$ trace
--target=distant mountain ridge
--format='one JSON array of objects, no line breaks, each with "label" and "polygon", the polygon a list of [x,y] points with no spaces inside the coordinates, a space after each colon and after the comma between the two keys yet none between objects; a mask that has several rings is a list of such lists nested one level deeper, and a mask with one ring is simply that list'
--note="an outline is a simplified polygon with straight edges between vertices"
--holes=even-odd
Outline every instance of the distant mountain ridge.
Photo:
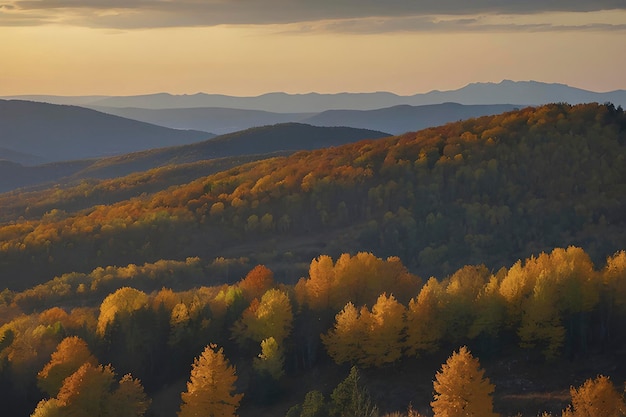
[{"label": "distant mountain ridge", "polygon": [[318,126],[344,126],[380,130],[396,135],[425,128],[471,118],[497,114],[519,109],[519,106],[505,104],[487,105],[464,105],[456,103],[443,103],[439,104],[417,106],[401,105],[387,108],[372,110],[329,110],[303,120],[303,122]]},{"label": "distant mountain ridge", "polygon": [[216,94],[199,93],[190,95],[174,95],[166,93],[120,97],[97,97],[26,96],[31,100],[84,105],[122,108],[129,107],[152,109],[206,107],[216,107],[266,111],[281,113],[315,113],[335,109],[370,110],[401,105],[422,105],[452,102],[463,104],[489,104],[538,105],[556,102],[567,102],[571,104],[590,102],[611,102],[616,105],[626,106],[626,90],[618,90],[607,92],[595,92],[561,84],[532,81],[518,81],[504,80],[498,83],[473,83],[459,89],[446,91],[435,90],[425,93],[403,96],[387,92],[322,94],[318,93],[299,94],[269,93],[253,97],[239,97]]},{"label": "distant mountain ridge", "polygon": [[76,106],[62,105],[16,100],[0,100],[0,147],[6,150],[28,155],[37,160],[52,162],[109,156],[152,148],[193,143],[216,135],[207,132],[171,129],[121,117],[115,116]]},{"label": "distant mountain ridge", "polygon": [[386,133],[369,130],[344,127],[319,127],[302,124],[290,123],[250,129],[190,144],[146,150],[99,159],[68,161],[26,167],[14,162],[0,161],[0,192],[10,191],[16,188],[36,185],[51,182],[70,183],[89,178],[114,178],[159,167],[194,163],[202,161],[229,158],[234,158],[228,161],[223,161],[220,166],[229,168],[239,163],[262,159],[277,154],[287,154],[302,150],[310,150],[342,145],[365,139],[374,139],[390,136]]},{"label": "distant mountain ridge", "polygon": [[215,107],[192,107],[186,108],[152,109],[132,107],[119,108],[113,107],[90,106],[89,108],[106,113],[167,127],[178,129],[189,129],[209,131],[218,135],[233,133],[254,127],[301,121],[317,113],[280,113],[255,110]]},{"label": "distant mountain ridge", "polygon": [[399,134],[469,118],[495,114],[520,108],[519,106],[503,104],[491,105],[463,105],[456,103],[445,103],[440,104],[417,106],[401,105],[373,110],[329,110],[319,113],[278,113],[253,110],[218,108],[154,109],[100,107],[92,107],[93,109],[120,116],[172,128],[197,129],[222,134],[234,133],[248,128],[285,123],[302,123],[318,126],[341,126],[382,131],[392,134]]}]

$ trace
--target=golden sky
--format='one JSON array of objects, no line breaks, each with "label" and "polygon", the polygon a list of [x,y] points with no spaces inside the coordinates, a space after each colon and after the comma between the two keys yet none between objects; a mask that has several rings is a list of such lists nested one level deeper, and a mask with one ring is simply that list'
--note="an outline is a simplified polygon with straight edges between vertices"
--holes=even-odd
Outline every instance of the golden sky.
[{"label": "golden sky", "polygon": [[27,94],[84,95],[126,95],[168,92],[176,94],[213,93],[247,96],[276,91],[308,93],[389,91],[406,95],[429,91],[456,89],[473,82],[498,82],[504,79],[556,82],[596,91],[626,89],[626,6],[623,1],[510,1],[510,7],[491,9],[489,0],[477,0],[470,8],[465,0],[418,1],[414,0],[322,0],[314,3],[303,0],[158,0],[100,0],[85,2],[69,0],[0,1],[0,96]]}]

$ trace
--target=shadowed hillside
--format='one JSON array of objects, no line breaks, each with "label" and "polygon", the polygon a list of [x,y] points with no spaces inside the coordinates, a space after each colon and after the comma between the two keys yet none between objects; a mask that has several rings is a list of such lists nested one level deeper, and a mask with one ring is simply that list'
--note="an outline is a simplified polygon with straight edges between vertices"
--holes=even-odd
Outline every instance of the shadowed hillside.
[{"label": "shadowed hillside", "polygon": [[228,108],[210,107],[159,109],[131,108],[101,107],[92,107],[96,110],[115,115],[167,127],[179,129],[193,129],[213,132],[218,135],[231,133],[254,127],[292,122],[298,122],[313,115],[312,113],[280,113],[257,110],[235,109]]},{"label": "shadowed hillside", "polygon": [[328,110],[321,113],[275,113],[256,110],[248,110],[221,108],[145,109],[137,108],[93,107],[97,110],[116,115],[168,127],[204,130],[220,134],[233,132],[253,127],[279,123],[294,122],[306,123],[317,126],[344,126],[388,132],[394,134],[399,134],[460,120],[514,110],[516,106],[504,104],[490,105],[464,105],[452,103],[418,106],[400,105],[364,111],[356,110]]},{"label": "shadowed hillside", "polygon": [[12,100],[0,100],[0,147],[14,151],[30,154],[48,162],[72,160],[116,155],[151,148],[185,144],[196,142],[215,135],[198,131],[185,131],[166,128],[102,113],[81,107]]},{"label": "shadowed hillside", "polygon": [[444,103],[435,105],[413,106],[403,105],[380,109],[366,111],[348,110],[329,110],[303,120],[303,122],[321,126],[346,126],[380,130],[386,131],[395,134],[400,134],[469,118],[495,114],[514,110],[516,106],[504,104],[500,105],[463,105],[455,103]]},{"label": "shadowed hillside", "polygon": [[[308,150],[340,145],[368,138],[378,138],[388,136],[386,133],[364,129],[321,127],[293,123],[255,128],[187,145],[153,149],[100,159],[59,162],[31,167],[25,167],[12,163],[4,163],[0,168],[5,175],[0,177],[0,191],[7,191],[20,187],[45,183],[56,182],[62,184],[72,184],[81,179],[113,178],[164,166],[184,164],[213,159],[246,156],[245,161],[263,159],[264,155],[278,152],[287,153],[299,150]],[[233,158],[227,164],[223,160],[220,166],[229,168],[237,164],[238,158]]]},{"label": "shadowed hillside", "polygon": [[[280,277],[282,261],[307,262],[319,253],[337,254],[365,250],[383,256],[398,255],[408,267],[422,275],[444,275],[478,257],[493,269],[540,251],[573,244],[583,247],[596,261],[626,246],[624,217],[626,117],[620,107],[593,104],[574,106],[556,104],[454,123],[401,136],[368,141],[255,162],[162,191],[78,212],[52,210],[37,220],[18,221],[0,228],[3,244],[0,255],[8,287],[27,284],[12,278],[17,270],[39,282],[65,270],[88,270],[100,264],[143,262],[164,258],[248,256],[252,262],[270,264]],[[222,152],[229,150],[229,139],[224,140]]]}]

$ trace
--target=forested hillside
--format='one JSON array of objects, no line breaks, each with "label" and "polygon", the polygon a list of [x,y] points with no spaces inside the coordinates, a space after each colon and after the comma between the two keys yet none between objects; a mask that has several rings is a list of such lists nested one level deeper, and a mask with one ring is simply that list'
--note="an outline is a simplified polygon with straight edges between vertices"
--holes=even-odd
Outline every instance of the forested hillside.
[{"label": "forested hillside", "polygon": [[[13,213],[13,220],[1,226],[0,264],[5,272],[4,285],[19,290],[67,271],[88,271],[100,265],[151,262],[164,258],[182,259],[197,255],[204,259],[249,257],[252,264],[266,263],[281,277],[287,278],[286,271],[304,264],[321,252],[337,256],[346,249],[372,251],[381,256],[399,256],[410,269],[424,275],[446,275],[478,258],[494,269],[543,250],[574,244],[583,247],[597,263],[624,246],[626,172],[624,168],[626,117],[621,109],[608,105],[577,105],[555,104],[450,124],[406,135],[270,159],[248,164],[164,190],[107,205],[65,207],[31,218],[28,207]],[[60,200],[64,199],[62,188],[56,191]]]},{"label": "forested hillside", "polygon": [[581,416],[590,409],[602,416],[622,415],[626,407],[623,396],[626,307],[626,199],[626,114],[615,106],[555,104],[460,122],[409,134],[251,162],[187,182],[186,178],[211,167],[199,163],[157,169],[114,180],[82,182],[79,186],[5,195],[0,232],[0,292],[0,390],[4,412],[12,416],[187,416],[219,409],[224,415],[305,417],[318,416],[455,416],[459,408],[483,416]]}]

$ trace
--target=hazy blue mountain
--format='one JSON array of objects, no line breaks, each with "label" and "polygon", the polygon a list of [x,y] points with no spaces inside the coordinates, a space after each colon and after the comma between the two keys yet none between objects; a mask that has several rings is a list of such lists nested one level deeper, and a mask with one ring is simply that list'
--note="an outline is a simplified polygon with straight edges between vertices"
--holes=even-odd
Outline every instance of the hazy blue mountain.
[{"label": "hazy blue mountain", "polygon": [[373,110],[330,110],[320,113],[278,113],[249,110],[217,108],[153,109],[127,108],[94,108],[104,112],[172,128],[183,128],[209,131],[220,134],[231,133],[253,127],[290,122],[300,122],[317,126],[343,126],[375,130],[398,134],[468,118],[494,114],[512,110],[520,106],[508,105],[464,105],[452,103],[417,106],[402,105]]},{"label": "hazy blue mountain", "polygon": [[103,95],[81,96],[67,96],[45,95],[19,95],[15,96],[10,96],[0,97],[0,98],[8,100],[19,100],[41,102],[52,104],[74,105],[81,106],[86,105],[95,101],[111,97]]},{"label": "hazy blue mountain", "polygon": [[8,161],[24,165],[35,165],[45,163],[45,159],[28,153],[20,152],[5,148],[0,148],[0,161]]},{"label": "hazy blue mountain", "polygon": [[95,101],[90,105],[110,107],[134,107],[155,109],[172,108],[205,107],[217,107],[239,109],[258,110],[281,113],[315,113],[331,109],[370,109],[397,105],[407,99],[392,93],[383,92],[371,93],[349,93],[327,94],[312,93],[304,94],[291,94],[276,92],[253,97],[237,97],[221,95],[199,93],[194,95],[172,95],[164,93],[140,96],[124,97],[111,97]]},{"label": "hazy blue mountain", "polygon": [[374,139],[391,136],[387,133],[369,130],[344,127],[318,127],[304,124],[292,123],[282,124],[253,128],[242,131],[220,136],[204,141],[188,145],[148,150],[110,158],[103,159],[79,172],[80,177],[105,178],[115,177],[162,166],[191,163],[203,160],[251,155],[263,155],[278,152],[320,149],[359,141],[365,139]]},{"label": "hazy blue mountain", "polygon": [[206,132],[176,130],[107,114],[76,106],[61,105],[15,100],[0,100],[0,147],[12,151],[29,154],[49,162],[109,156],[158,147],[171,146],[196,142],[215,136]]},{"label": "hazy blue mountain", "polygon": [[451,122],[476,117],[497,114],[516,109],[518,106],[504,104],[492,105],[464,105],[456,103],[444,103],[440,104],[417,106],[401,105],[382,109],[362,111],[358,110],[329,110],[303,120],[303,122],[318,126],[346,126],[385,131],[395,135],[418,130]]},{"label": "hazy blue mountain", "polygon": [[370,130],[345,127],[317,127],[304,124],[289,123],[250,129],[191,144],[146,150],[117,156],[97,159],[59,162],[30,167],[7,161],[0,161],[0,192],[4,192],[20,187],[31,186],[46,183],[71,183],[88,178],[114,178],[159,167],[193,163],[201,161],[223,159],[220,163],[192,168],[200,173],[213,172],[218,166],[226,169],[243,163],[279,154],[283,155],[300,150],[308,150],[324,148],[356,142],[363,139],[374,139],[389,136],[389,134]]},{"label": "hazy blue mountain", "polygon": [[387,92],[323,94],[316,93],[302,94],[270,93],[254,97],[238,97],[214,94],[175,95],[164,93],[146,95],[119,97],[98,97],[27,96],[38,101],[59,103],[121,108],[130,107],[150,109],[162,109],[204,107],[215,107],[266,111],[280,113],[318,113],[323,111],[336,109],[371,110],[400,105],[410,105],[414,106],[450,102],[465,104],[492,104],[537,105],[554,102],[568,102],[572,104],[587,102],[609,102],[626,107],[626,90],[599,93],[572,87],[562,84],[555,84],[532,81],[513,81],[505,80],[499,83],[473,83],[459,89],[446,91],[433,91],[407,96],[402,96]]},{"label": "hazy blue mountain", "polygon": [[560,102],[566,102],[572,104],[577,104],[591,102],[611,102],[616,105],[626,105],[626,90],[618,90],[610,92],[599,93],[572,87],[562,84],[553,83],[551,84],[533,81],[526,81],[518,82],[505,80],[499,83],[474,83],[457,90],[449,91],[432,91],[428,93],[415,95],[413,98],[424,102],[424,104],[446,102],[451,101],[463,104],[486,104],[507,103],[521,105],[525,104],[532,105]]},{"label": "hazy blue mountain", "polygon": [[92,106],[93,109],[106,113],[150,123],[161,126],[178,129],[190,129],[208,131],[219,135],[231,133],[259,126],[271,125],[290,122],[298,122],[314,115],[316,113],[279,113],[256,110],[234,109],[209,107],[159,109],[102,107]]}]

